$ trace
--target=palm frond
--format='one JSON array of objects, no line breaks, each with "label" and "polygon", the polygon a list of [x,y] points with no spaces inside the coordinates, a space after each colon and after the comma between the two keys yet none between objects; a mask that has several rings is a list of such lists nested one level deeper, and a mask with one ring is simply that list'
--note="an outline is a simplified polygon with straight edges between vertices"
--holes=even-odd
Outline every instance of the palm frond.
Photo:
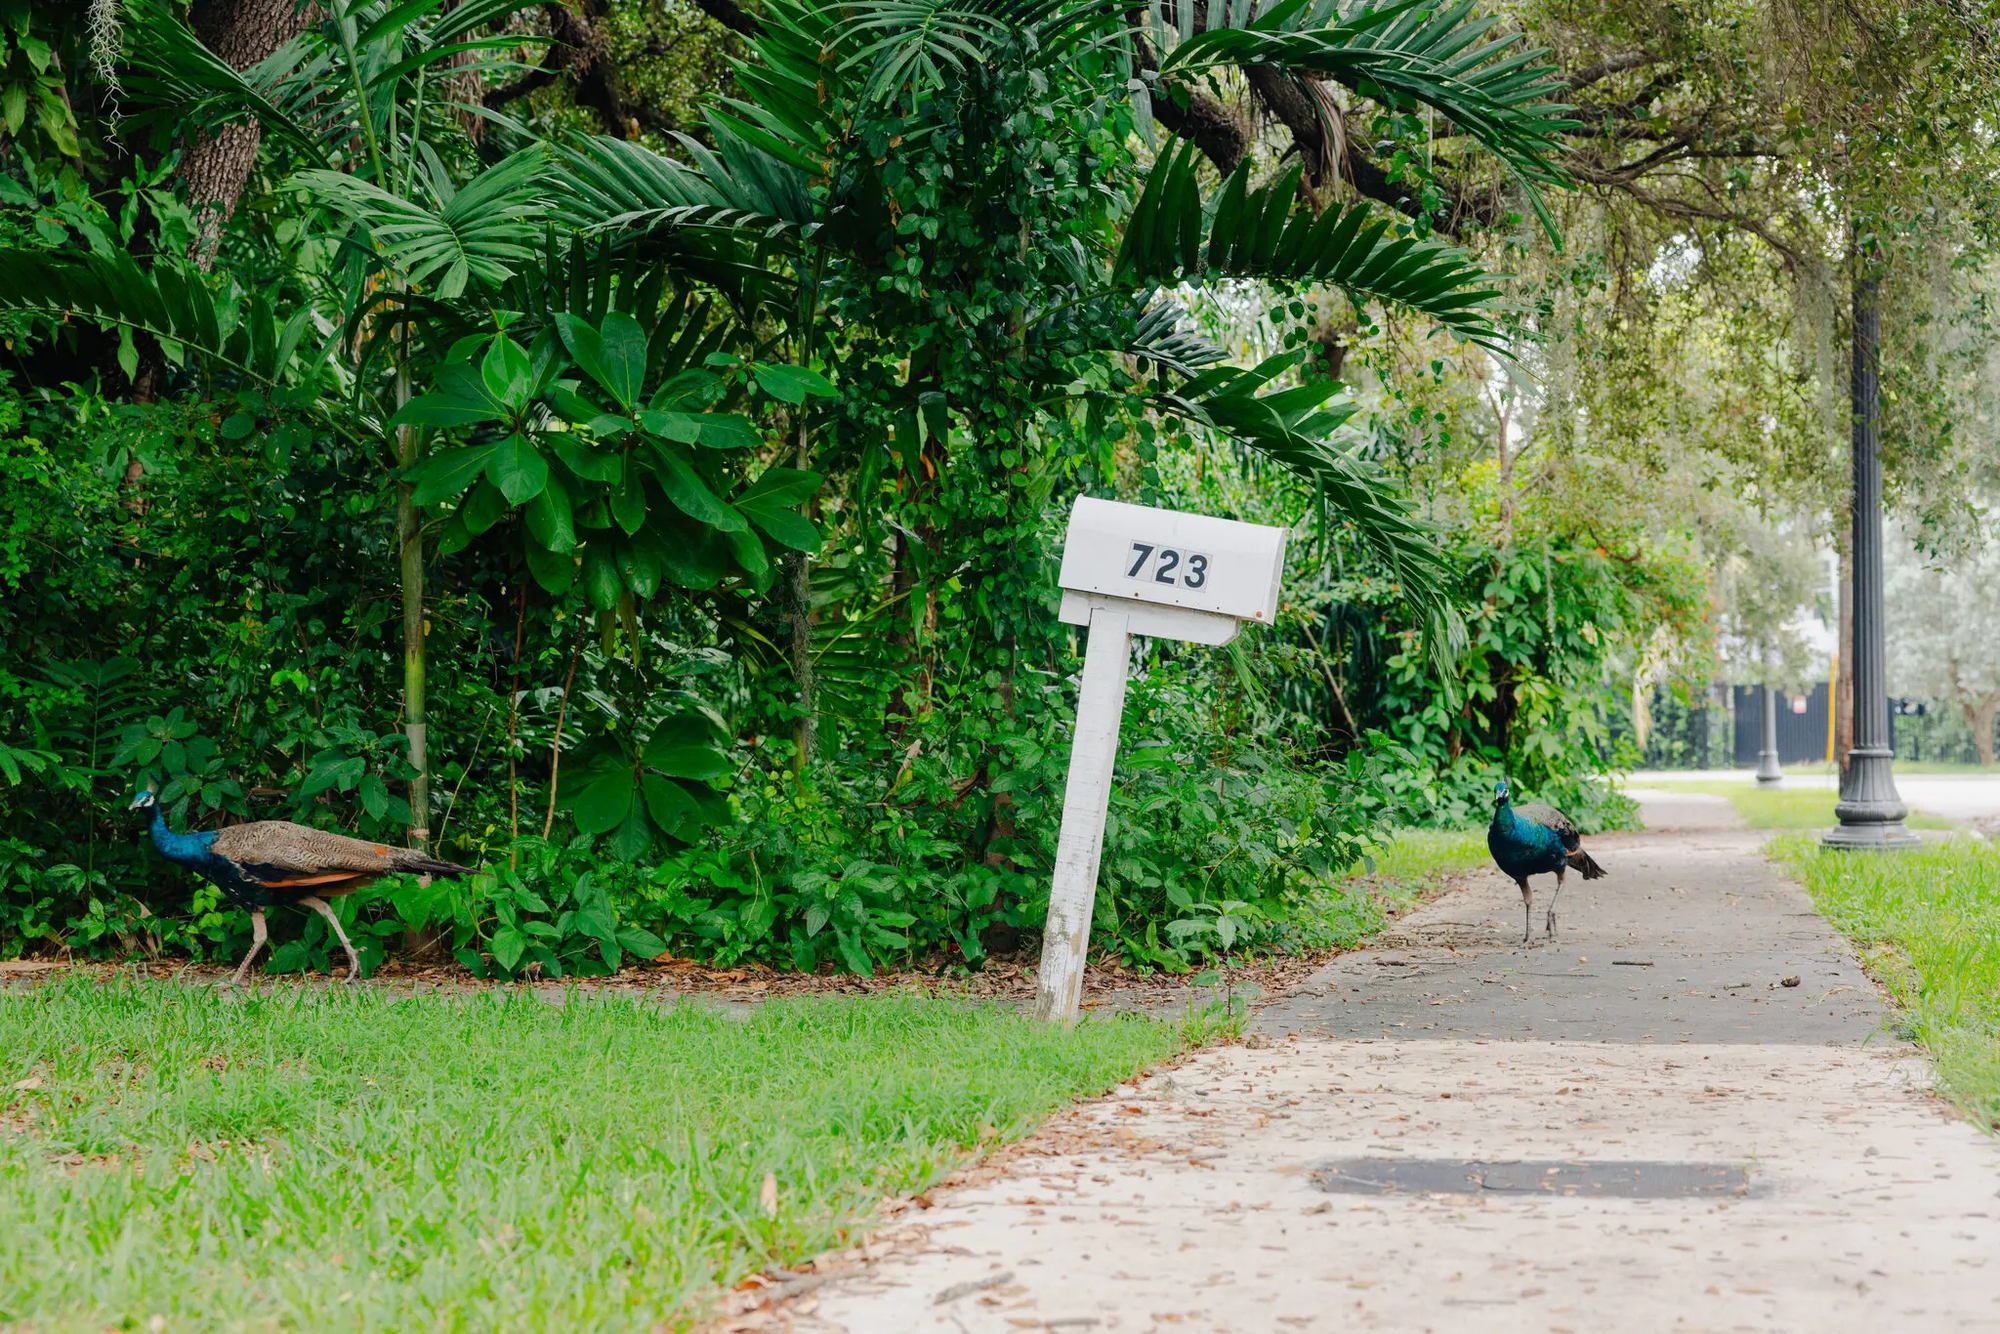
[{"label": "palm frond", "polygon": [[720,115],[710,117],[714,149],[689,137],[676,136],[695,163],[691,166],[630,142],[603,136],[577,138],[559,151],[566,170],[559,207],[564,220],[583,229],[652,231],[691,228],[749,232],[776,239],[788,234],[809,235],[816,221],[807,175],[796,166],[748,140],[739,123]]},{"label": "palm frond", "polygon": [[238,303],[218,298],[191,269],[161,260],[149,273],[124,254],[66,259],[41,250],[0,250],[0,307],[56,319],[79,318],[108,328],[148,334],[165,344],[191,352],[267,386],[279,383],[306,333],[306,311],[279,326],[268,303],[253,296],[246,312]]},{"label": "palm frond", "polygon": [[1499,294],[1488,275],[1468,253],[1446,243],[1397,234],[1394,221],[1363,200],[1318,214],[1294,204],[1301,167],[1297,163],[1262,187],[1251,188],[1247,159],[1230,177],[1211,205],[1205,205],[1200,190],[1201,155],[1190,142],[1171,146],[1155,164],[1126,227],[1114,269],[1114,281],[1131,287],[1169,285],[1208,274],[1338,286],[1358,302],[1372,300],[1401,306],[1433,319],[1461,338],[1500,352],[1505,347],[1492,319]]},{"label": "palm frond", "polygon": [[1147,308],[1140,316],[1134,338],[1124,350],[1140,360],[1142,374],[1149,364],[1193,377],[1224,359],[1224,351],[1198,332],[1185,326],[1186,309],[1176,302],[1164,301]]},{"label": "palm frond", "polygon": [[284,140],[313,160],[328,161],[327,104],[338,98],[322,98],[315,115],[297,116],[298,107],[285,105],[281,90],[314,66],[311,40],[303,37],[287,42],[262,61],[240,72],[207,48],[169,7],[157,0],[129,0],[122,22],[126,25],[125,57],[132,70],[123,78],[127,92],[148,109],[130,118],[138,125],[158,120],[180,129],[197,126],[210,128],[236,120],[255,119],[270,135]]},{"label": "palm frond", "polygon": [[292,179],[373,235],[387,261],[402,272],[413,285],[429,286],[439,298],[458,297],[473,280],[495,286],[513,275],[512,265],[532,260],[546,206],[547,157],[539,146],[525,149],[496,164],[453,192],[439,180],[433,186],[443,198],[434,208],[350,174],[317,169],[297,173]]},{"label": "palm frond", "polygon": [[1322,381],[1269,393],[1260,392],[1298,364],[1304,354],[1295,352],[1267,359],[1250,370],[1228,367],[1212,369],[1177,387],[1156,392],[1151,399],[1157,408],[1235,438],[1291,471],[1309,485],[1319,500],[1322,523],[1345,523],[1390,569],[1404,598],[1426,625],[1426,648],[1440,664],[1449,662],[1463,644],[1463,626],[1452,609],[1449,571],[1435,528],[1410,511],[1391,481],[1353,449],[1338,446],[1331,437],[1359,410],[1335,381]]},{"label": "palm frond", "polygon": [[[134,121],[167,123],[179,132],[250,118],[315,162],[331,166],[355,154],[359,145],[381,138],[405,80],[447,66],[455,77],[521,66],[511,53],[549,38],[519,34],[471,38],[472,33],[533,5],[522,0],[474,0],[441,14],[442,0],[412,0],[384,7],[353,0],[321,0],[317,7],[319,22],[253,66],[239,72],[206,47],[170,6],[159,0],[127,0],[127,90],[148,107]],[[508,58],[465,59],[484,52],[509,52]]]},{"label": "palm frond", "polygon": [[[1499,19],[1476,14],[1476,1],[1399,0],[1380,6],[1365,4],[1342,18],[1332,0],[1286,0],[1258,13],[1246,5],[1210,3],[1208,28],[1198,33],[1174,33],[1160,17],[1159,0],[1152,0],[1153,27],[1162,46],[1161,75],[1191,76],[1222,65],[1263,65],[1329,78],[1376,100],[1404,98],[1433,108],[1500,158],[1524,185],[1537,215],[1553,234],[1553,223],[1538,187],[1567,187],[1573,182],[1557,163],[1563,133],[1579,126],[1566,99],[1568,85],[1543,48],[1513,51],[1525,34],[1490,37]],[[1177,8],[1185,16],[1193,7],[1183,0]]]}]

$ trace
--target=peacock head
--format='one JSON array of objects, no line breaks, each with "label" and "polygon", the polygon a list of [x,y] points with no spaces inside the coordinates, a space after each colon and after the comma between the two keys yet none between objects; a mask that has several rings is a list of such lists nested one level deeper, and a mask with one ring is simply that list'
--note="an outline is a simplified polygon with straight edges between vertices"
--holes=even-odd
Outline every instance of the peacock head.
[{"label": "peacock head", "polygon": [[1503,778],[1496,783],[1494,801],[1496,806],[1507,803],[1509,799],[1509,783]]},{"label": "peacock head", "polygon": [[157,797],[154,784],[149,782],[135,794],[129,809],[138,810],[154,807],[157,803]]}]

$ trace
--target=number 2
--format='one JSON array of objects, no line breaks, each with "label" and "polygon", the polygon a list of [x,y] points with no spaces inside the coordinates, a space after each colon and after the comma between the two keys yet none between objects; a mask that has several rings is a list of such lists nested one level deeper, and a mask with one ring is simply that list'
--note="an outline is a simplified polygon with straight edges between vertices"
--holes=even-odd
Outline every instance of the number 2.
[{"label": "number 2", "polygon": [[1188,557],[1189,571],[1183,578],[1184,585],[1191,589],[1201,588],[1205,583],[1209,557],[1201,554],[1195,554]]},{"label": "number 2", "polygon": [[1172,549],[1162,549],[1160,553],[1161,563],[1153,578],[1156,583],[1171,585],[1177,581],[1171,576],[1181,561],[1181,553]]},{"label": "number 2", "polygon": [[1131,550],[1137,553],[1137,557],[1128,570],[1127,578],[1138,578],[1143,567],[1155,548],[1149,544],[1134,542]]}]

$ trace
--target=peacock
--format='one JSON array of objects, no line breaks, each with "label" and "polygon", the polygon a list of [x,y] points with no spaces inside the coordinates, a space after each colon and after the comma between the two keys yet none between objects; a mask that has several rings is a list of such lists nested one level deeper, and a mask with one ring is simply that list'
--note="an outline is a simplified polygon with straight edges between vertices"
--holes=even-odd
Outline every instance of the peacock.
[{"label": "peacock", "polygon": [[150,784],[136,795],[131,809],[152,809],[151,840],[159,854],[212,882],[232,901],[251,912],[253,937],[250,949],[225,985],[240,986],[267,941],[266,908],[289,905],[310,908],[325,917],[351,964],[347,981],[358,980],[361,960],[325,897],[348,894],[388,874],[403,872],[457,879],[471,870],[409,849],[392,847],[283,821],[258,821],[205,832],[175,833],[169,828]]},{"label": "peacock", "polygon": [[1557,888],[1548,905],[1545,932],[1552,937],[1556,921],[1555,907],[1567,869],[1576,868],[1586,881],[1606,876],[1604,869],[1580,846],[1580,835],[1571,819],[1547,804],[1533,803],[1515,807],[1510,804],[1509,784],[1503,779],[1496,784],[1494,816],[1488,830],[1488,846],[1496,865],[1519,885],[1524,907],[1524,943],[1531,939],[1532,892],[1527,879],[1534,874],[1554,873]]}]

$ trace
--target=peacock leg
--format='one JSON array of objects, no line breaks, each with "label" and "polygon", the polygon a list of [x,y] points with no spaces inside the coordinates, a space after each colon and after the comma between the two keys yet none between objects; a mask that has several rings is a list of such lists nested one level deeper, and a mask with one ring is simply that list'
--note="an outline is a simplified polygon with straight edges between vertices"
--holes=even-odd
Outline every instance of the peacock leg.
[{"label": "peacock leg", "polygon": [[360,971],[360,960],[336,915],[328,903],[316,896],[309,896],[298,901],[301,906],[309,906],[324,917],[346,952],[350,966],[350,971],[346,980],[350,983],[358,982]]},{"label": "peacock leg", "polygon": [[1564,884],[1565,868],[1559,867],[1556,872],[1556,888],[1548,906],[1546,918],[1546,934],[1552,937],[1556,922],[1556,915],[1555,908]]},{"label": "peacock leg", "polygon": [[261,909],[252,909],[253,940],[251,947],[233,974],[223,985],[231,987],[243,985],[253,962],[262,950],[267,940],[267,926],[265,916]]},{"label": "peacock leg", "polygon": [[1531,927],[1532,911],[1532,892],[1527,877],[1521,877],[1516,881],[1521,891],[1524,913],[1524,944],[1530,943],[1532,937]]}]

